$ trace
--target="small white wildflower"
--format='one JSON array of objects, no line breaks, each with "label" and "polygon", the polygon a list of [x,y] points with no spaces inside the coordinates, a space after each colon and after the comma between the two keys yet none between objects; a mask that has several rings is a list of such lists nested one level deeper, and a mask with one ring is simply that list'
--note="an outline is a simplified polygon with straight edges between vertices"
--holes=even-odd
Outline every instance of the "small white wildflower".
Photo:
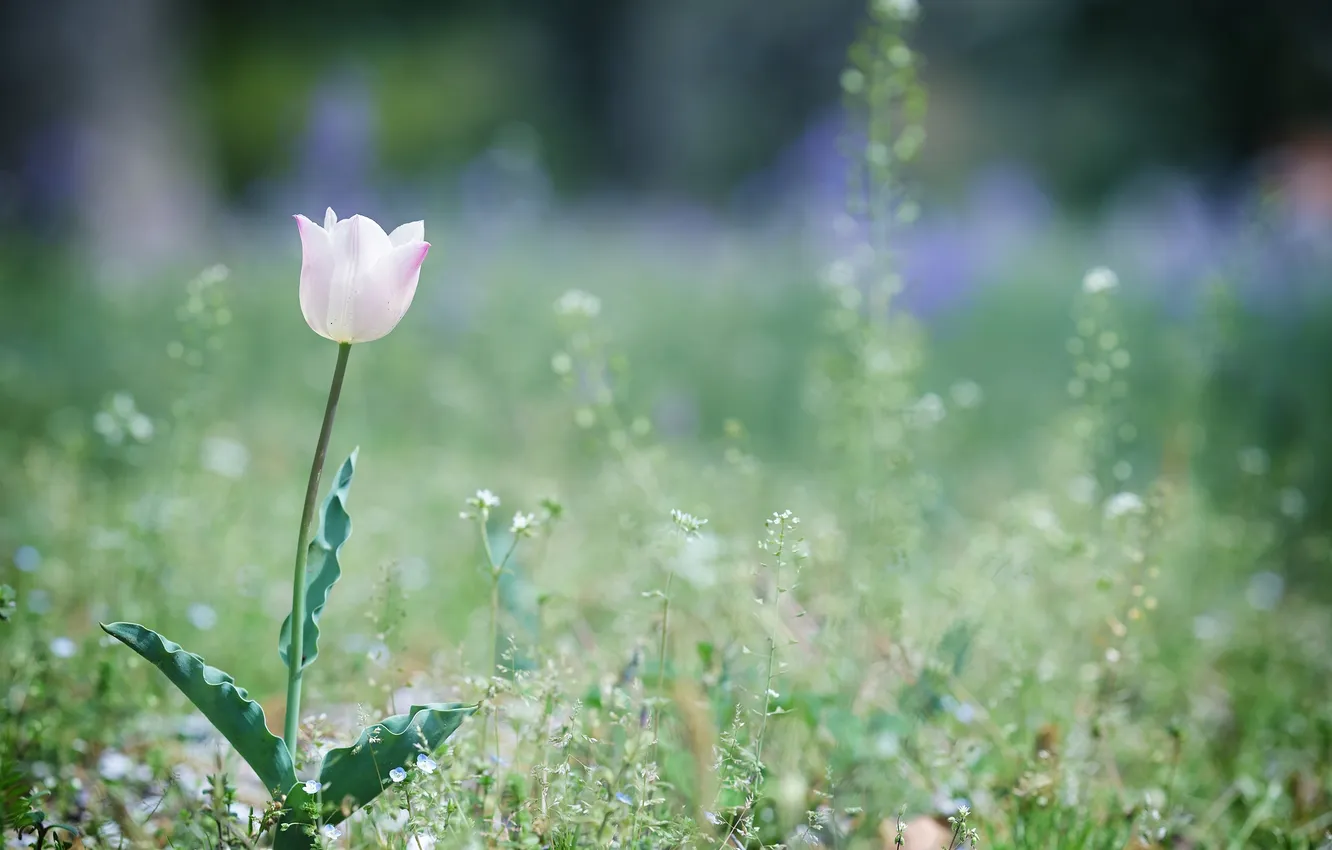
[{"label": "small white wildflower", "polygon": [[420,753],[417,758],[416,763],[417,768],[427,775],[434,773],[438,766],[437,762],[424,753]]},{"label": "small white wildflower", "polygon": [[218,616],[214,609],[207,604],[195,603],[190,606],[187,611],[187,617],[193,626],[200,630],[210,630],[217,624]]},{"label": "small white wildflower", "polygon": [[1130,514],[1139,514],[1145,511],[1145,505],[1143,501],[1138,495],[1131,492],[1124,491],[1116,494],[1106,501],[1104,510],[1105,518],[1114,520]]},{"label": "small white wildflower", "polygon": [[1111,647],[1106,650],[1105,655],[1105,660],[1110,664],[1115,664],[1121,659],[1121,654],[1118,649]]},{"label": "small white wildflower", "polygon": [[336,841],[341,835],[339,828],[331,824],[325,824],[321,831],[324,838],[329,841]]},{"label": "small white wildflower", "polygon": [[600,299],[582,290],[575,289],[565,292],[557,301],[555,307],[557,314],[568,316],[580,316],[586,318],[593,318],[599,315],[601,307]]},{"label": "small white wildflower", "polygon": [[319,793],[319,792],[323,786],[318,780],[308,780],[303,784],[303,788],[306,793],[312,795]]},{"label": "small white wildflower", "polygon": [[521,536],[530,535],[536,526],[536,518],[534,514],[530,513],[524,513],[520,511],[515,513],[514,517],[510,526],[510,533]]},{"label": "small white wildflower", "polygon": [[1091,294],[1106,292],[1118,287],[1119,281],[1115,272],[1107,267],[1099,266],[1090,270],[1085,274],[1082,284],[1084,292]]},{"label": "small white wildflower", "polygon": [[460,516],[462,519],[487,518],[491,510],[500,506],[501,502],[498,496],[488,489],[480,489],[472,496],[466,499],[465,503],[471,510],[461,512]]},{"label": "small white wildflower", "polygon": [[788,509],[780,512],[774,512],[765,522],[765,526],[769,532],[788,530],[800,524],[800,518]]},{"label": "small white wildflower", "polygon": [[395,767],[389,772],[389,776],[392,782],[397,783],[403,782],[406,778],[407,774],[405,769],[401,767]]},{"label": "small white wildflower", "polygon": [[687,539],[698,536],[702,528],[709,520],[697,517],[689,513],[672,508],[670,516],[673,522],[683,533]]},{"label": "small white wildflower", "polygon": [[67,637],[62,636],[54,639],[50,642],[49,647],[51,653],[58,658],[66,659],[71,657],[77,652],[77,646],[74,641]]}]

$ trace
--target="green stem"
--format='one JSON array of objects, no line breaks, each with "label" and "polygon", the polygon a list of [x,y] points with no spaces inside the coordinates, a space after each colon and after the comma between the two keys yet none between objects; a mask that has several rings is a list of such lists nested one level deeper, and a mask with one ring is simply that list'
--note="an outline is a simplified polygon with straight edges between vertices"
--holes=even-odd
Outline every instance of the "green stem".
[{"label": "green stem", "polygon": [[767,672],[765,681],[764,706],[756,741],[755,750],[755,773],[753,785],[756,797],[758,792],[761,787],[763,774],[762,756],[768,718],[771,712],[771,704],[773,672],[773,666],[775,654],[775,641],[769,636],[768,643],[769,649],[767,661]]},{"label": "green stem", "polygon": [[668,574],[667,580],[663,594],[662,619],[659,643],[659,664],[656,694],[657,701],[654,705],[652,718],[653,730],[653,761],[656,762],[659,737],[660,711],[660,704],[664,697],[664,680],[667,658],[667,644],[668,636],[671,586],[673,581],[674,572],[672,569]]},{"label": "green stem", "polygon": [[492,569],[490,617],[490,639],[491,653],[489,669],[489,676],[495,676],[498,669],[499,659],[498,636],[498,620],[500,577],[500,570]]},{"label": "green stem", "polygon": [[310,527],[315,510],[322,471],[351,348],[351,343],[340,343],[337,360],[307,485],[298,538],[293,575],[290,648],[288,654],[288,683],[284,730],[284,741],[294,761],[297,753],[302,675],[304,660],[304,627],[307,583],[306,570]]},{"label": "green stem", "polygon": [[[499,592],[502,573],[513,554],[520,538],[514,534],[502,561],[496,561],[489,537],[489,509],[482,509],[478,521],[485,557],[490,570],[491,586],[490,629],[490,662],[487,678],[492,683],[497,674],[499,660],[498,639]],[[491,704],[495,733],[495,780],[492,784],[498,787],[500,778],[499,747],[498,704]],[[488,736],[488,727],[483,717],[480,750],[484,761]],[[484,792],[481,802],[483,817],[489,794],[488,787]],[[501,803],[497,797],[497,806]]]}]

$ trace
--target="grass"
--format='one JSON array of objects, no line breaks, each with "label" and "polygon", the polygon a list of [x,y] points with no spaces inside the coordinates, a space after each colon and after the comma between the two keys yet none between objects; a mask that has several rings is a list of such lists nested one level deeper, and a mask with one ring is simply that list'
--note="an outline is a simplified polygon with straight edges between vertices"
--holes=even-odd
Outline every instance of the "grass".
[{"label": "grass", "polygon": [[[306,672],[298,772],[387,712],[438,699],[481,704],[443,749],[401,773],[373,805],[317,840],[334,847],[677,847],[1322,848],[1332,823],[1327,516],[1319,313],[1277,318],[1221,298],[1185,319],[1133,294],[1150,279],[1095,293],[1079,287],[1088,247],[1068,228],[958,310],[921,325],[892,308],[878,253],[857,251],[821,271],[792,242],[720,225],[705,238],[570,216],[557,227],[510,226],[493,254],[459,222],[431,227],[437,255],[404,326],[353,353],[329,457],[361,450],[348,504],[354,527],[322,626],[319,661]],[[335,348],[306,330],[295,306],[294,263],[257,248],[229,273],[211,269],[188,284],[97,296],[69,282],[74,271],[11,260],[0,323],[0,386],[9,404],[0,443],[0,547],[15,554],[1,569],[0,824],[51,846],[79,830],[83,847],[266,847],[276,815],[253,777],[148,666],[100,636],[97,621],[140,620],[236,676],[280,729],[286,680],[274,643],[289,601],[287,554]],[[878,2],[840,80],[866,133],[863,211],[876,230],[913,217],[896,168],[920,148],[923,100],[900,28],[915,4]]]},{"label": "grass", "polygon": [[[909,841],[965,801],[982,847],[1318,847],[1332,822],[1329,796],[1328,608],[1284,577],[1290,556],[1325,564],[1327,536],[1301,518],[1282,471],[1252,452],[1241,474],[1230,449],[1187,442],[1202,427],[1228,433],[1206,401],[1211,361],[1170,356],[1211,333],[1207,322],[1168,323],[1123,293],[1083,295],[1074,276],[1062,289],[1005,290],[1025,317],[975,313],[941,319],[928,332],[904,317],[874,321],[795,263],[747,249],[724,265],[645,271],[613,248],[559,261],[534,235],[522,256],[491,264],[472,290],[423,283],[422,300],[394,336],[355,350],[330,457],[361,447],[343,581],[332,593],[320,661],[307,672],[305,742],[350,741],[359,725],[409,698],[406,688],[485,704],[437,756],[439,771],[415,771],[331,843],[351,847],[892,845],[901,814]],[[23,553],[0,574],[18,598],[3,634],[3,770],[14,795],[38,787],[48,821],[77,824],[87,846],[254,846],[250,807],[261,807],[239,762],[196,736],[187,705],[129,654],[99,638],[97,620],[144,621],[237,677],[280,725],[284,676],[274,645],[287,602],[289,541],[334,348],[303,329],[284,266],[260,264],[217,280],[122,297],[66,318],[23,305],[42,333],[12,336],[7,387],[17,412],[0,445],[4,550]],[[503,675],[485,675],[493,653],[490,563],[464,500],[486,487],[502,499],[489,524],[499,550],[514,510],[540,520],[505,561],[497,604]],[[574,287],[597,294],[599,310],[560,295]],[[141,412],[152,436],[130,434]]]}]

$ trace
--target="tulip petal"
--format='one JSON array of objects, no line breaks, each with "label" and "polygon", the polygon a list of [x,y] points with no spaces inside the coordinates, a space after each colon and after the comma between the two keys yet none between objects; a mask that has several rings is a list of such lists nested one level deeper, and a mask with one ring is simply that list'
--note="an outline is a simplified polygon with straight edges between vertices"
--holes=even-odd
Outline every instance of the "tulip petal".
[{"label": "tulip petal", "polygon": [[412,242],[395,248],[381,259],[357,294],[354,309],[357,319],[355,342],[368,342],[385,336],[395,328],[410,307],[418,285],[421,266],[430,248],[429,242]]},{"label": "tulip petal", "polygon": [[383,228],[372,219],[359,215],[338,221],[332,231],[336,256],[340,267],[344,264],[359,271],[367,271],[373,268],[380,258],[389,252],[393,246]]},{"label": "tulip petal", "polygon": [[331,231],[337,222],[337,218],[334,211],[330,206],[326,209],[324,229]]},{"label": "tulip petal", "polygon": [[331,338],[327,332],[329,309],[329,289],[335,268],[335,258],[330,234],[303,215],[295,216],[302,243],[302,264],[300,276],[299,298],[303,315],[311,329],[323,336]]},{"label": "tulip petal", "polygon": [[391,244],[395,247],[403,246],[415,242],[424,242],[425,238],[424,221],[415,221],[401,225],[393,230],[389,235]]},{"label": "tulip petal", "polygon": [[361,324],[365,321],[374,321],[373,317],[361,315],[357,308],[364,289],[374,287],[373,271],[380,259],[393,249],[388,237],[376,222],[363,216],[355,215],[350,218],[338,221],[334,227],[332,237],[335,271],[331,278],[328,299],[329,307],[326,328],[330,337],[340,342],[362,341]]}]

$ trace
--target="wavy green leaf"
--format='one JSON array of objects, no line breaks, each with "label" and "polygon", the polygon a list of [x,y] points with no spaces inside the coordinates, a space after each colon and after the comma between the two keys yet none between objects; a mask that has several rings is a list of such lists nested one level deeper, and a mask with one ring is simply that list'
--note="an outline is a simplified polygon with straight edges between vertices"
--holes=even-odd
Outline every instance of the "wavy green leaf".
[{"label": "wavy green leaf", "polygon": [[202,713],[255,771],[267,789],[276,797],[296,781],[292,759],[283,741],[268,731],[262,708],[243,689],[236,686],[232,677],[219,669],[207,665],[200,656],[185,651],[181,646],[138,624],[121,622],[101,625],[102,629],[156,666]]},{"label": "wavy green leaf", "polygon": [[[396,767],[413,768],[419,754],[432,754],[477,707],[455,703],[443,704],[412,705],[408,714],[392,716],[363,730],[355,744],[330,751],[323,762],[319,777],[320,789],[316,794],[307,793],[303,783],[292,786],[285,801],[289,820],[309,822],[309,805],[317,800],[322,814],[322,823],[337,825],[357,809],[377,797],[389,781],[388,772]],[[298,828],[292,827],[285,832],[296,833]]]},{"label": "wavy green leaf", "polygon": [[[359,449],[355,449],[339,469],[330,491],[321,505],[319,527],[309,546],[307,560],[306,610],[304,626],[302,670],[309,666],[318,656],[319,620],[326,605],[332,587],[342,576],[338,553],[351,534],[351,521],[347,509],[346,502],[355,469],[355,463]],[[279,652],[284,665],[288,665],[292,623],[289,614],[282,624],[279,640]]]}]

